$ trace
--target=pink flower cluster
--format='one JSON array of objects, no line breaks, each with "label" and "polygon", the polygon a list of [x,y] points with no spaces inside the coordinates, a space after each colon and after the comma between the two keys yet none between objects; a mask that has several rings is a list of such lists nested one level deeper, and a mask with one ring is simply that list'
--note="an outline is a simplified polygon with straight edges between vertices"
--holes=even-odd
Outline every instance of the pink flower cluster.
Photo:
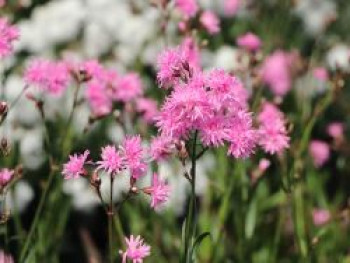
[{"label": "pink flower cluster", "polygon": [[19,38],[19,32],[17,28],[18,27],[12,26],[14,25],[9,24],[6,18],[0,18],[0,58],[8,56],[13,50],[13,42]]},{"label": "pink flower cluster", "polygon": [[268,85],[268,86],[275,96],[284,96],[291,89],[292,79],[291,73],[292,55],[284,51],[278,50],[273,53],[265,59],[261,69],[261,76],[264,83]]},{"label": "pink flower cluster", "polygon": [[[146,153],[141,144],[141,139],[139,135],[126,137],[119,148],[117,148],[113,145],[108,145],[102,148],[101,155],[101,159],[94,164],[91,160],[89,162],[92,166],[96,165],[95,171],[96,173],[102,170],[106,172],[113,177],[123,170],[128,168],[133,183],[146,174],[147,164],[145,158]],[[68,162],[64,164],[62,173],[65,179],[74,179],[79,177],[88,175],[88,171],[84,168],[88,162],[89,152],[87,149],[83,154],[75,154],[70,156]],[[158,175],[154,173],[152,181],[152,186],[143,189],[143,192],[151,196],[151,207],[155,209],[160,205],[167,201],[170,193],[170,188],[166,183],[159,179]]]},{"label": "pink flower cluster", "polygon": [[84,71],[90,77],[86,84],[86,89],[85,96],[95,116],[103,116],[109,114],[112,110],[113,102],[117,102],[128,103],[140,97],[143,93],[143,89],[142,82],[138,74],[134,73],[129,73],[121,77],[115,70],[106,69],[96,61],[85,61],[80,67],[80,71]]},{"label": "pink flower cluster", "polygon": [[285,149],[289,147],[289,143],[290,139],[287,133],[287,128],[286,130],[284,115],[276,106],[271,103],[267,102],[263,104],[261,111],[258,116],[258,120],[260,125],[258,132],[259,136],[259,144],[263,149],[266,152],[271,154],[280,153]]},{"label": "pink flower cluster", "polygon": [[32,85],[38,88],[43,91],[48,93],[52,95],[61,95],[65,91],[69,84],[71,77],[67,64],[63,62],[55,62],[43,59],[34,59],[30,64],[26,70],[24,77],[25,81],[27,85]]},{"label": "pink flower cluster", "polygon": [[[198,131],[201,140],[204,146],[211,146],[218,147],[226,142],[230,144],[228,153],[237,158],[242,157],[248,157],[253,151],[256,144],[257,133],[252,124],[252,117],[247,108],[247,92],[243,87],[241,82],[235,77],[227,73],[222,70],[216,69],[206,73],[199,70],[193,70],[182,54],[181,47],[164,51],[160,56],[161,63],[158,73],[158,80],[163,88],[166,81],[166,88],[172,87],[172,91],[163,104],[156,123],[160,132],[160,137],[168,139],[157,141],[158,149],[162,149],[162,141],[167,143],[170,138],[175,141],[188,139],[192,131]],[[163,59],[169,57],[170,56],[177,59]],[[158,151],[156,155],[161,156]]]},{"label": "pink flower cluster", "polygon": [[312,140],[309,146],[309,152],[312,158],[314,165],[318,168],[322,166],[323,164],[327,162],[330,156],[330,149],[329,145],[325,142],[318,140]]},{"label": "pink flower cluster", "polygon": [[126,263],[127,259],[132,260],[133,263],[142,263],[144,258],[150,255],[150,251],[151,247],[149,245],[145,244],[143,238],[141,238],[141,236],[134,237],[132,234],[129,238],[125,238],[125,243],[126,241],[127,248],[125,252],[121,252],[122,254],[123,261],[121,262]]}]

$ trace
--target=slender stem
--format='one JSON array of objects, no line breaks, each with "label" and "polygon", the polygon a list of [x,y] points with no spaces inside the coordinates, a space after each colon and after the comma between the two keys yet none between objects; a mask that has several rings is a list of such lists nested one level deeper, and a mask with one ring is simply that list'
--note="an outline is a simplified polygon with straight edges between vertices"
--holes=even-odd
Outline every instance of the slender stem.
[{"label": "slender stem", "polygon": [[[15,106],[19,101],[20,99],[23,95],[26,90],[27,90],[28,86],[26,86],[28,85],[24,86],[20,93],[17,96],[14,100],[10,103],[9,108],[7,112],[8,115],[9,113]],[[7,118],[2,118],[0,121],[0,125],[4,122]]]},{"label": "slender stem", "polygon": [[113,217],[114,213],[113,196],[113,188],[114,176],[115,175],[111,174],[110,179],[110,201],[108,215],[108,231],[109,239],[108,237],[109,247],[109,258],[111,263],[113,262]]},{"label": "slender stem", "polygon": [[28,234],[23,247],[20,254],[20,262],[23,262],[28,251],[30,243],[34,234],[34,232],[38,224],[40,216],[42,212],[44,205],[44,204],[47,199],[48,192],[52,182],[55,174],[57,174],[52,169],[49,175],[47,184],[41,197],[39,203],[38,207],[35,213],[34,219],[32,223]]},{"label": "slender stem", "polygon": [[189,207],[187,212],[186,221],[185,231],[184,250],[184,257],[183,262],[187,263],[192,261],[191,260],[191,254],[192,250],[191,247],[191,243],[195,234],[196,222],[195,218],[196,208],[195,183],[196,185],[196,163],[197,159],[196,152],[196,145],[198,132],[196,131],[194,135],[191,157],[191,164],[192,162],[190,174],[191,174],[191,194]]},{"label": "slender stem", "polygon": [[68,146],[67,145],[69,136],[68,135],[70,131],[71,122],[72,122],[75,110],[78,104],[78,97],[80,86],[79,82],[76,86],[74,93],[74,96],[72,108],[70,113],[69,114],[66,126],[65,125],[66,129],[65,132],[62,138],[62,147],[63,159],[67,153],[68,149],[67,151]]}]

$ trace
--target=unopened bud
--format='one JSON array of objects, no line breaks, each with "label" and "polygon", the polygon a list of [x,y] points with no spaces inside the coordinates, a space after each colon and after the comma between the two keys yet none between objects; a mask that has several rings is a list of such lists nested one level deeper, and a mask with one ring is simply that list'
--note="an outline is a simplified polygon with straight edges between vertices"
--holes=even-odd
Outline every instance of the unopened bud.
[{"label": "unopened bud", "polygon": [[8,106],[7,102],[3,101],[1,101],[0,104],[0,115],[3,116],[7,114],[8,110]]}]

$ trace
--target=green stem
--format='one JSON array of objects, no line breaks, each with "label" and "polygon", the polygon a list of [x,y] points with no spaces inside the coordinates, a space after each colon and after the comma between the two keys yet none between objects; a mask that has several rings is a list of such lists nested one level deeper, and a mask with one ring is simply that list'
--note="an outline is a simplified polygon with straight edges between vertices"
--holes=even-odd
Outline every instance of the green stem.
[{"label": "green stem", "polygon": [[196,223],[195,219],[196,205],[195,186],[196,182],[196,160],[197,162],[196,148],[197,138],[198,132],[196,131],[194,135],[191,157],[191,173],[190,171],[191,177],[191,194],[189,207],[187,212],[186,221],[185,231],[184,250],[184,257],[182,261],[186,263],[192,262],[191,261],[191,253],[192,249],[191,248],[191,243],[195,234]]},{"label": "green stem", "polygon": [[39,221],[40,216],[42,212],[49,190],[55,174],[56,173],[52,170],[49,175],[46,187],[40,199],[38,207],[35,213],[34,219],[32,223],[28,234],[23,247],[20,254],[20,262],[23,262],[28,251],[30,243],[33,237],[35,229],[36,229]]},{"label": "green stem", "polygon": [[110,179],[110,201],[108,215],[108,233],[109,239],[108,237],[109,247],[109,258],[111,263],[113,263],[113,216],[114,212],[113,197],[113,188],[114,176],[115,175],[111,174]]}]

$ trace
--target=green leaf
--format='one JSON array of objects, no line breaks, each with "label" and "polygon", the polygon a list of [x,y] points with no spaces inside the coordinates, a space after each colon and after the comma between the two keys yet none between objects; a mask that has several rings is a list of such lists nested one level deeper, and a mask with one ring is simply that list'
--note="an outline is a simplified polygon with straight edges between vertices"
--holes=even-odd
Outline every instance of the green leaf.
[{"label": "green leaf", "polygon": [[210,232],[205,232],[197,236],[192,246],[191,251],[191,255],[190,253],[192,260],[193,261],[194,261],[193,256],[194,258],[194,253],[197,247],[199,247],[202,241],[207,237],[211,237],[211,236]]},{"label": "green leaf", "polygon": [[245,233],[246,236],[249,240],[252,236],[256,225],[257,209],[257,200],[255,199],[254,198],[250,204],[248,212],[246,216]]}]

